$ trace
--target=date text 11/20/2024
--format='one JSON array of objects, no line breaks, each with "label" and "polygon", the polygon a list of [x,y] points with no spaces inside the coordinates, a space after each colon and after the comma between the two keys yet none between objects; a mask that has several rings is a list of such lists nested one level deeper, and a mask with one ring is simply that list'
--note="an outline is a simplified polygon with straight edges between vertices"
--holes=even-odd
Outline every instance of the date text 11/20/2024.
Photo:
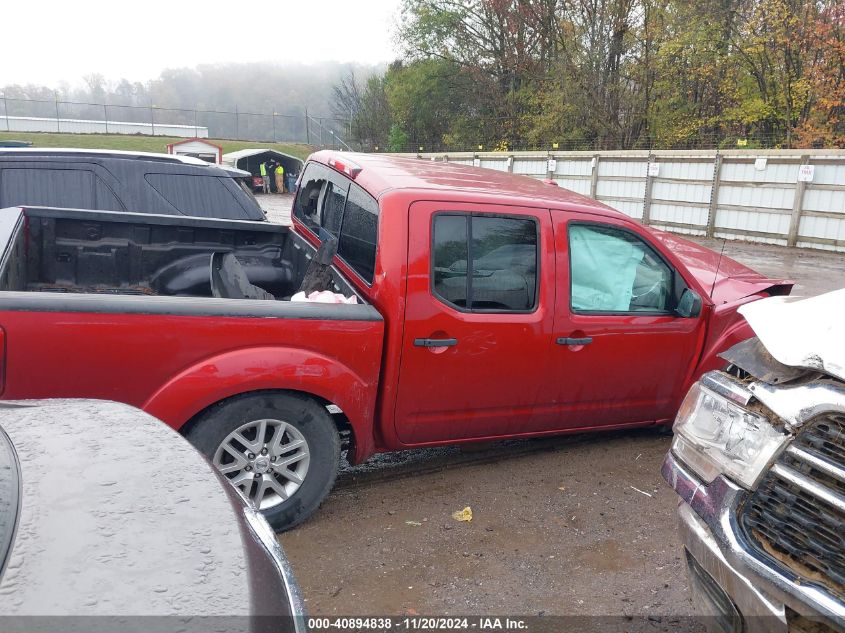
[{"label": "date text 11/20/2024", "polygon": [[357,631],[383,631],[398,630],[421,631],[474,630],[528,630],[528,624],[524,619],[504,617],[477,617],[473,618],[459,617],[369,617],[353,617],[349,618],[308,618],[308,628],[315,631],[322,630]]}]

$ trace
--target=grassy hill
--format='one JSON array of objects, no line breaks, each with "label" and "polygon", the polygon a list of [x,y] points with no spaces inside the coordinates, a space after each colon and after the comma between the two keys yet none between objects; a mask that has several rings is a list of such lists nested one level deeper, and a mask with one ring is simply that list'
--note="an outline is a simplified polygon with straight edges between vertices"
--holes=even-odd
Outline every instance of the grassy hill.
[{"label": "grassy hill", "polygon": [[[167,144],[185,139],[163,136],[84,134],[37,133],[29,132],[0,132],[0,140],[19,140],[32,142],[34,147],[63,147],[154,152],[165,153]],[[223,147],[225,153],[247,148],[269,148],[304,159],[317,148],[304,144],[266,143],[243,141],[208,139],[210,141]]]}]

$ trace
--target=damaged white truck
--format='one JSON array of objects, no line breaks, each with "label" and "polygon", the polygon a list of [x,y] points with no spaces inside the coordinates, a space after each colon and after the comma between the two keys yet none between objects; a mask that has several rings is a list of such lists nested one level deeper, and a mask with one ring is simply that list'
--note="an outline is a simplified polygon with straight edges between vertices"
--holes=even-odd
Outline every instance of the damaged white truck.
[{"label": "damaged white truck", "polygon": [[845,318],[845,289],[812,298],[772,297],[739,308],[757,336],[731,348],[721,355],[729,364],[726,370],[709,372],[691,388],[676,417],[672,447],[661,468],[664,477],[681,498],[679,509],[681,534],[696,609],[709,630],[728,633],[845,631]]}]

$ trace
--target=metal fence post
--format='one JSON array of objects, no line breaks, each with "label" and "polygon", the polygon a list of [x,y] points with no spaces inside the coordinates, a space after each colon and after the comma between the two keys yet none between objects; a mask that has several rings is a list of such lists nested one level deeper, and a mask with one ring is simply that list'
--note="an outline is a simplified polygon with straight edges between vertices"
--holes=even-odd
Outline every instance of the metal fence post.
[{"label": "metal fence post", "polygon": [[239,139],[239,120],[238,107],[236,104],[234,113],[235,119],[235,132],[234,137],[235,139]]},{"label": "metal fence post", "polygon": [[597,195],[597,188],[598,184],[599,170],[600,154],[594,154],[592,162],[592,169],[590,191],[590,197],[595,199]]},{"label": "metal fence post", "polygon": [[151,103],[150,105],[150,109],[151,131],[151,135],[155,137],[155,129],[154,110],[155,106]]},{"label": "metal fence post", "polygon": [[787,241],[787,246],[795,246],[797,242],[800,228],[800,223],[803,210],[803,200],[807,185],[807,181],[801,179],[800,171],[802,166],[811,164],[809,155],[802,155],[800,161],[798,178],[796,186],[788,236]]},{"label": "metal fence post", "polygon": [[59,106],[59,102],[58,93],[56,93],[55,96],[55,103],[56,119],[57,133],[60,133],[60,127]]},{"label": "metal fence post", "polygon": [[306,144],[310,144],[310,136],[309,121],[308,110],[306,106],[305,109],[305,122],[306,140]]},{"label": "metal fence post", "polygon": [[714,161],[714,169],[711,187],[711,193],[708,211],[708,221],[706,231],[706,237],[714,237],[716,228],[716,218],[718,210],[718,203],[723,157],[717,150]]},{"label": "metal fence post", "polygon": [[109,131],[108,126],[107,103],[103,103],[104,114],[105,128],[107,135]]},{"label": "metal fence post", "polygon": [[648,157],[647,166],[646,183],[644,197],[642,220],[641,220],[644,225],[651,224],[650,211],[652,200],[652,191],[654,179],[650,172],[655,157],[650,153]]},{"label": "metal fence post", "polygon": [[271,116],[272,120],[272,126],[273,134],[272,136],[274,144],[276,141],[276,125],[275,120],[276,116],[276,112],[274,111]]},{"label": "metal fence post", "polygon": [[8,110],[7,98],[4,92],[3,96],[4,114],[6,121],[6,131],[10,131],[10,124]]}]

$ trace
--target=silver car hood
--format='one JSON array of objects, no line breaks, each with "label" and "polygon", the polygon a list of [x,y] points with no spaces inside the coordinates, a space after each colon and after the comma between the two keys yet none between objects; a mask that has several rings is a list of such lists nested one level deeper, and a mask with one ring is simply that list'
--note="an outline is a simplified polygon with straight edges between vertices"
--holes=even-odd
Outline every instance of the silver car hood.
[{"label": "silver car hood", "polygon": [[765,348],[776,360],[785,365],[820,371],[845,381],[845,288],[810,298],[776,296],[745,304],[738,310],[745,318]]},{"label": "silver car hood", "polygon": [[86,400],[0,402],[0,422],[18,453],[21,475],[21,505],[17,533],[4,575],[0,581],[0,615],[250,615],[251,591],[244,544],[239,526],[241,509],[231,502],[210,464],[180,436],[160,421],[143,412],[123,404]]}]

